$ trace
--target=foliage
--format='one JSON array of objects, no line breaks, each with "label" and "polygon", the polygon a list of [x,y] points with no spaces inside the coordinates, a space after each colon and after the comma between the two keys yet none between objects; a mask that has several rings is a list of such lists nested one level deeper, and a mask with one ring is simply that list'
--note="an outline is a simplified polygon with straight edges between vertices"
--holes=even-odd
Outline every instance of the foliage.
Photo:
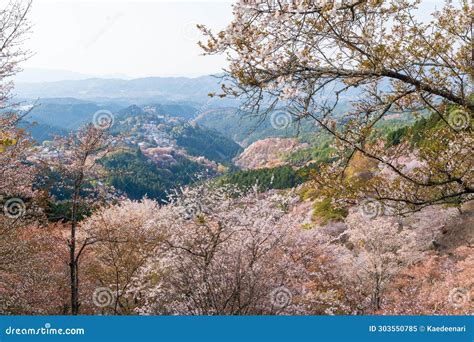
[{"label": "foliage", "polygon": [[322,199],[324,200],[316,201],[313,205],[313,220],[319,223],[324,225],[331,221],[342,221],[347,215],[347,210],[339,208],[334,208],[331,203],[330,199]]},{"label": "foliage", "polygon": [[125,193],[131,199],[141,199],[145,196],[162,201],[166,199],[169,190],[184,185],[191,183],[196,180],[196,174],[206,172],[204,166],[179,156],[174,156],[178,164],[171,165],[167,168],[160,168],[152,162],[138,149],[130,150],[128,149],[111,154],[102,160],[101,163],[110,173],[107,181],[115,188]]},{"label": "foliage", "polygon": [[397,145],[401,143],[403,138],[407,135],[408,129],[407,127],[403,127],[396,129],[389,132],[387,136],[387,147],[391,147]]},{"label": "foliage", "polygon": [[330,142],[322,140],[324,142],[318,142],[318,144],[314,146],[307,148],[300,149],[296,151],[290,153],[283,159],[287,161],[292,165],[301,166],[306,164],[310,162],[312,164],[318,165],[322,163],[331,163],[334,159],[334,149],[330,146]]},{"label": "foliage", "polygon": [[270,169],[265,168],[252,170],[238,171],[225,175],[218,180],[218,184],[232,184],[237,186],[243,190],[252,188],[255,184],[261,192],[273,189],[287,189],[292,188],[304,182],[305,179],[299,173],[290,166],[279,166],[281,167],[269,168]]},{"label": "foliage", "polygon": [[[45,208],[45,213],[51,222],[67,222],[71,220],[72,214],[72,204],[69,197],[69,200],[60,201],[56,200],[52,200],[48,201],[48,205],[46,209]],[[77,218],[78,221],[82,221],[86,217],[90,216],[93,212],[93,208],[86,204],[78,205]]]},{"label": "foliage", "polygon": [[436,128],[440,128],[443,124],[440,116],[432,112],[426,119],[424,115],[412,125],[408,126],[404,126],[396,129],[392,128],[388,134],[386,138],[387,142],[387,148],[392,147],[399,144],[405,140],[409,142],[411,146],[417,147],[422,140],[424,140],[424,137],[431,134],[436,134]]},{"label": "foliage", "polygon": [[197,156],[203,156],[210,160],[211,160],[224,164],[230,164],[233,158],[237,156],[241,151],[241,147],[233,141],[225,137],[216,131],[202,128],[196,125],[183,124],[185,125],[176,127],[172,131],[172,137],[175,138],[178,145],[186,150],[190,155]]}]

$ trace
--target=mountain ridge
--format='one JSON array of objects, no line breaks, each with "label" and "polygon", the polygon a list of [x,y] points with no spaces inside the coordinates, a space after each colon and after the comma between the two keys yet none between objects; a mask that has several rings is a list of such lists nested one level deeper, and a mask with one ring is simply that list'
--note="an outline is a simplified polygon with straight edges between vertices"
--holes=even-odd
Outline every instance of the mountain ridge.
[{"label": "mountain ridge", "polygon": [[[209,104],[214,101],[208,95],[212,93],[220,91],[220,82],[219,75],[207,75],[196,77],[146,77],[133,79],[95,78],[34,83],[30,82],[17,82],[15,86],[15,92],[17,97],[22,98],[32,98],[73,97],[79,99],[95,100],[114,99],[133,99],[141,104],[152,101],[161,102],[186,101]],[[220,105],[239,102],[234,99],[219,99]]]}]

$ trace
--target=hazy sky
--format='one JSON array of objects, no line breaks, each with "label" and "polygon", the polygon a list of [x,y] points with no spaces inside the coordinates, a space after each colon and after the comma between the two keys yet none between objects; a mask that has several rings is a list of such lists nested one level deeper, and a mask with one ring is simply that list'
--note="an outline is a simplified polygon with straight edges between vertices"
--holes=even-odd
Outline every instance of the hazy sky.
[{"label": "hazy sky", "polygon": [[[202,52],[196,43],[201,37],[195,23],[203,23],[214,29],[223,29],[232,19],[231,1],[221,0],[206,1],[198,0],[165,1],[161,0],[34,0],[30,18],[34,26],[28,45],[29,49],[36,53],[23,67],[63,69],[95,76],[120,76],[135,77],[158,76],[195,76],[219,72],[226,65],[223,56],[199,56]],[[423,0],[421,8],[423,17],[442,4],[443,0]]]},{"label": "hazy sky", "polygon": [[196,23],[203,23],[214,29],[223,29],[232,17],[231,1],[177,1],[143,0],[139,1],[101,0],[34,0],[30,19],[34,25],[32,34],[26,46],[36,54],[22,66],[26,68],[38,68],[63,69],[93,75],[121,74],[131,77],[183,75],[192,76],[219,72],[225,65],[224,57],[200,56],[202,52],[196,43],[201,37],[199,30],[195,27]]}]

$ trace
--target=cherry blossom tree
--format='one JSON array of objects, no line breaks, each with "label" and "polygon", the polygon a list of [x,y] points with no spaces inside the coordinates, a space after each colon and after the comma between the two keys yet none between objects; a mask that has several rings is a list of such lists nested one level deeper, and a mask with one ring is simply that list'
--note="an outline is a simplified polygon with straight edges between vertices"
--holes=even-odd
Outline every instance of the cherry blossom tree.
[{"label": "cherry blossom tree", "polygon": [[[218,187],[207,183],[183,189],[170,197],[170,203],[160,208],[159,218],[155,227],[166,236],[163,242],[138,273],[130,291],[142,300],[136,311],[142,314],[185,314],[189,315],[270,314],[339,313],[351,311],[344,299],[340,285],[329,273],[329,263],[323,247],[317,248],[325,242],[317,230],[304,230],[301,226],[301,217],[292,215],[292,208],[297,200],[294,194],[274,193],[260,194],[255,188],[248,194],[243,194],[235,187]],[[309,293],[312,286],[318,290]]]},{"label": "cherry blossom tree", "polygon": [[27,18],[31,5],[31,1],[11,1],[2,4],[0,10],[0,108],[2,112],[0,117],[0,201],[3,210],[0,216],[0,237],[10,231],[13,225],[24,216],[26,209],[26,199],[30,200],[33,196],[31,185],[33,176],[32,168],[27,161],[32,151],[32,144],[27,134],[16,126],[21,119],[21,116],[13,112],[10,107],[10,103],[12,83],[10,77],[16,74],[19,70],[19,63],[28,58],[29,52],[22,49],[22,44],[31,28]]},{"label": "cherry blossom tree", "polygon": [[15,0],[2,3],[0,9],[0,108],[3,109],[10,107],[8,101],[11,97],[11,91],[13,84],[10,78],[20,71],[19,64],[27,59],[32,54],[22,48],[24,42],[31,28],[28,17],[31,7],[32,1],[28,0],[27,1]]},{"label": "cherry blossom tree", "polygon": [[282,235],[276,227],[283,214],[277,203],[271,201],[257,201],[253,198],[242,199],[241,206],[236,207],[230,193],[223,191],[214,193],[203,187],[185,188],[176,198],[172,198],[170,204],[162,209],[162,216],[157,229],[167,232],[165,242],[157,256],[142,269],[138,284],[150,284],[144,293],[146,305],[141,309],[141,313],[154,314],[244,314],[252,312],[263,312],[263,304],[270,300],[270,289],[278,287],[274,282],[284,281],[283,273],[278,272],[270,277],[268,264],[281,243]]},{"label": "cherry blossom tree", "polygon": [[77,231],[80,212],[81,208],[88,206],[99,206],[102,197],[107,197],[108,193],[100,183],[102,168],[97,161],[111,151],[113,147],[112,140],[105,127],[97,127],[91,123],[76,132],[72,132],[68,137],[57,137],[54,142],[55,158],[46,161],[47,167],[53,170],[52,175],[59,173],[60,181],[54,185],[61,191],[70,197],[70,212],[64,217],[70,226],[70,235],[68,239],[71,296],[71,314],[77,315],[80,307],[79,296],[79,276],[78,271],[80,258],[86,247],[96,241],[83,235],[79,236]]},{"label": "cherry blossom tree", "polygon": [[[472,121],[474,106],[472,98],[471,14],[470,4],[464,0],[456,2],[446,1],[443,7],[433,12],[429,20],[421,20],[417,14],[420,1],[311,1],[301,0],[289,1],[243,0],[234,5],[234,19],[225,30],[216,33],[205,27],[200,27],[209,40],[200,43],[206,54],[225,54],[229,62],[222,96],[237,96],[245,100],[244,108],[254,114],[266,116],[282,105],[295,121],[306,119],[314,120],[320,130],[335,137],[337,161],[323,168],[316,178],[323,196],[334,197],[351,205],[363,196],[370,196],[392,204],[404,204],[412,211],[429,205],[447,203],[459,205],[472,199]],[[428,111],[440,117],[441,125],[434,135],[436,140],[426,144],[415,154],[421,166],[413,170],[407,170],[400,158],[410,152],[410,144],[401,144],[398,148],[388,149],[373,136],[377,126],[387,115],[405,113],[415,118]],[[378,176],[366,184],[348,178],[346,172],[353,158],[358,154],[376,162],[379,170],[387,169],[394,177]]]},{"label": "cherry blossom tree", "polygon": [[68,275],[67,270],[64,266],[67,262],[68,255],[63,247],[64,239],[64,228],[60,224],[40,225],[34,223],[17,227],[14,239],[10,242],[17,248],[11,258],[10,268],[6,270],[0,269],[0,314],[40,314],[44,315],[66,314],[68,306]]},{"label": "cherry blossom tree", "polygon": [[33,154],[33,149],[31,141],[26,133],[16,127],[15,122],[18,116],[12,115],[0,117],[0,203],[1,207],[0,216],[0,269],[9,266],[13,255],[19,256],[14,252],[18,246],[11,242],[17,240],[15,229],[41,217],[37,204],[38,194],[32,187],[35,171],[35,167],[28,159]]},{"label": "cherry blossom tree", "polygon": [[422,247],[417,240],[418,234],[417,230],[403,225],[396,219],[389,217],[378,217],[374,219],[368,219],[360,213],[354,213],[349,215],[346,221],[348,228],[347,232],[350,251],[341,252],[341,263],[345,265],[343,277],[349,280],[354,285],[353,289],[361,294],[360,310],[364,311],[367,306],[373,314],[379,312],[386,289],[392,280],[402,269],[418,260],[422,255]]},{"label": "cherry blossom tree", "polygon": [[471,247],[462,246],[455,249],[448,255],[442,255],[432,252],[425,258],[416,264],[402,270],[388,289],[387,298],[384,308],[384,313],[394,315],[418,315],[427,313],[441,315],[472,315],[474,311],[474,255]]},{"label": "cherry blossom tree", "polygon": [[[128,294],[133,278],[137,275],[138,271],[153,254],[158,245],[162,242],[162,233],[155,229],[155,223],[160,220],[158,206],[155,201],[145,199],[140,202],[125,200],[116,205],[103,207],[81,223],[81,229],[87,237],[91,244],[90,255],[94,260],[85,271],[87,277],[97,285],[95,287],[110,288],[110,303],[104,303],[103,311],[110,311],[115,314],[132,314],[136,306],[136,296]],[[96,307],[94,311],[100,309]]]}]

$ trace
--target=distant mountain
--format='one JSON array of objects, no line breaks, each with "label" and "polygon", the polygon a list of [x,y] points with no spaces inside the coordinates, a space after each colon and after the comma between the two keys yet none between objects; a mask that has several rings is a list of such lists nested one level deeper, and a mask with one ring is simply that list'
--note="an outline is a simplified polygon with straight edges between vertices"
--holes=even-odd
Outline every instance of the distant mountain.
[{"label": "distant mountain", "polygon": [[181,118],[187,120],[194,119],[199,112],[199,109],[193,106],[185,104],[181,104],[156,104],[148,105],[144,108],[149,111],[152,111],[157,114],[166,115]]},{"label": "distant mountain", "polygon": [[131,105],[127,102],[119,101],[95,102],[68,97],[63,98],[45,98],[37,101],[27,100],[21,108],[24,111],[31,110],[26,117],[26,121],[33,121],[61,129],[69,130],[78,128],[87,122],[91,122],[95,113],[100,110],[107,110],[115,113],[118,117],[144,113],[145,111],[154,115],[163,115],[180,118],[186,120],[191,120],[198,114],[199,110],[193,106],[179,103],[175,104],[154,104],[142,106]]},{"label": "distant mountain", "polygon": [[292,138],[308,132],[314,133],[315,129],[314,122],[307,120],[301,121],[300,128],[292,122],[292,117],[287,114],[283,111],[275,111],[272,119],[272,112],[265,118],[258,116],[250,116],[242,112],[235,108],[217,108],[210,109],[198,115],[193,121],[200,125],[220,132],[243,146],[247,146],[259,140],[271,137]]},{"label": "distant mountain", "polygon": [[120,109],[121,107],[113,104],[103,105],[76,99],[66,98],[52,99],[45,99],[38,101],[25,118],[28,121],[33,121],[61,129],[68,130],[76,129],[87,122],[91,122],[94,114],[95,113],[100,110],[106,110],[115,111]]},{"label": "distant mountain", "polygon": [[85,74],[77,72],[66,70],[59,69],[39,68],[24,68],[24,70],[15,75],[13,79],[15,83],[33,83],[50,82],[54,82],[68,80],[81,80],[88,79],[96,77],[113,78],[119,78],[126,79],[127,77],[121,74],[117,75],[97,75]]},{"label": "distant mountain", "polygon": [[214,162],[225,164],[231,164],[232,159],[237,156],[241,151],[241,147],[232,140],[226,137],[217,131],[195,125],[184,124],[182,128],[174,131],[174,135],[177,145],[185,149],[187,153],[193,156],[198,157],[202,156]]},{"label": "distant mountain", "polygon": [[31,98],[72,97],[96,102],[110,99],[133,100],[134,103],[141,104],[151,103],[190,102],[194,102],[202,104],[209,104],[212,102],[219,102],[220,106],[238,102],[235,100],[221,99],[211,100],[208,96],[209,92],[220,92],[219,78],[211,76],[196,77],[198,78],[174,77],[152,77],[128,80],[122,79],[109,79],[95,78],[76,80],[69,80],[52,82],[32,83],[26,83],[17,81],[15,88],[15,92],[19,98]]},{"label": "distant mountain", "polygon": [[52,140],[56,136],[63,136],[67,134],[67,131],[60,128],[54,127],[50,125],[40,123],[36,123],[25,121],[21,121],[19,127],[22,128],[31,135],[35,142],[40,144],[44,141],[48,140]]}]

